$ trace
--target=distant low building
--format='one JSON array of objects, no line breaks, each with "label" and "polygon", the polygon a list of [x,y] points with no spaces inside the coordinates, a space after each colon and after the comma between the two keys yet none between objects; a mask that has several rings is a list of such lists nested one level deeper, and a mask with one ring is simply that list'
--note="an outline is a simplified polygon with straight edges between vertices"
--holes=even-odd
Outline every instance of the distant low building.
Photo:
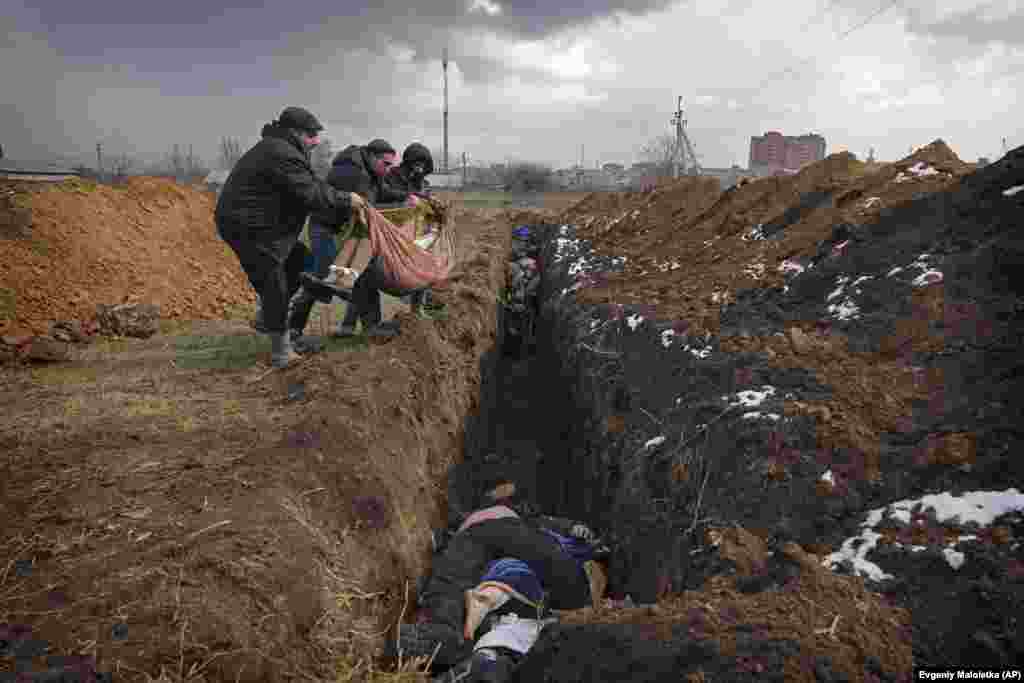
[{"label": "distant low building", "polygon": [[449,189],[460,189],[463,185],[463,175],[460,170],[459,172],[439,173],[433,173],[428,178],[430,185],[434,189],[442,190]]},{"label": "distant low building", "polygon": [[8,159],[0,159],[0,179],[40,182],[58,182],[82,176],[79,171],[48,162],[27,162]]}]

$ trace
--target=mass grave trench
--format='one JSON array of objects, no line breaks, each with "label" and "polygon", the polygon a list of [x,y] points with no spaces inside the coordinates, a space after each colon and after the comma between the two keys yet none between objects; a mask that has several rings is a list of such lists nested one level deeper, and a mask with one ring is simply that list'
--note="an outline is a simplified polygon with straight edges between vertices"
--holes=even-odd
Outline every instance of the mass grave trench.
[{"label": "mass grave trench", "polygon": [[[647,605],[668,594],[697,588],[713,576],[735,572],[732,561],[720,556],[706,531],[735,524],[755,532],[775,550],[791,541],[809,548],[836,548],[859,532],[869,510],[936,492],[998,491],[1024,482],[1019,452],[1021,432],[1021,285],[1024,245],[1017,223],[1024,195],[1007,192],[1024,183],[1024,148],[971,175],[952,191],[920,196],[868,225],[840,225],[786,288],[746,290],[722,313],[720,338],[691,336],[686,321],[658,321],[644,307],[582,306],[571,295],[584,262],[588,273],[616,267],[614,257],[592,255],[587,244],[572,239],[572,226],[544,225],[543,278],[538,351],[525,371],[535,390],[537,454],[512,458],[493,450],[493,435],[477,437],[476,452],[467,452],[459,485],[469,491],[486,479],[486,462],[532,468],[533,496],[544,511],[588,520],[620,548],[611,592]],[[1020,544],[1002,542],[959,545],[967,563],[955,569],[935,547],[921,553],[896,545],[877,548],[870,557],[899,578],[868,585],[913,613],[913,645],[916,664],[990,663],[1024,657],[1017,619],[1022,604]],[[863,455],[855,449],[819,449],[814,419],[785,413],[782,402],[827,400],[833,389],[802,369],[774,367],[763,353],[722,352],[721,338],[733,334],[779,336],[798,321],[844,334],[853,352],[892,354],[940,378],[940,398],[918,403],[899,429],[879,433],[878,479],[856,477]],[[892,277],[920,260],[923,253],[935,258],[910,276],[940,270],[945,297],[936,320],[914,296],[914,277]],[[606,638],[588,627],[555,627],[546,632],[529,661],[559,667],[555,644]],[[890,344],[899,320],[917,316],[944,342],[917,350]],[[968,431],[972,434],[971,462],[935,462],[927,456],[943,438]],[[828,294],[861,276],[858,316],[845,319],[828,308]],[[813,493],[830,466],[850,472],[841,496],[818,496]],[[1024,529],[1011,511],[993,522],[1015,539]],[[496,375],[511,372],[497,355],[489,376],[493,401],[501,398]],[[607,637],[623,652],[632,640],[626,631],[612,629]],[[684,655],[666,655],[673,662],[705,660],[711,653]],[[849,240],[853,246],[837,253],[828,245]],[[838,574],[857,570],[838,563]]]}]

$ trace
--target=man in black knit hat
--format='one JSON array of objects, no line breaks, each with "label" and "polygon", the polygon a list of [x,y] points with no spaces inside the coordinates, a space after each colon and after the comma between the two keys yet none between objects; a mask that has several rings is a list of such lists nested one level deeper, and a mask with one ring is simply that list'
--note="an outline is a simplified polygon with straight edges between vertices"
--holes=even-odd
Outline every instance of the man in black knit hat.
[{"label": "man in black knit hat", "polygon": [[287,107],[277,120],[262,127],[262,140],[242,156],[232,169],[217,203],[215,218],[219,235],[232,249],[261,300],[262,328],[272,339],[272,365],[277,368],[286,367],[299,359],[299,352],[313,350],[293,341],[287,330],[288,303],[299,286],[299,278],[305,258],[305,249],[298,239],[308,214],[313,211],[330,216],[332,221],[341,222],[347,220],[353,209],[365,205],[364,199],[354,193],[340,192],[317,177],[310,164],[310,152],[319,142],[319,132],[324,128],[312,113],[300,107]]}]

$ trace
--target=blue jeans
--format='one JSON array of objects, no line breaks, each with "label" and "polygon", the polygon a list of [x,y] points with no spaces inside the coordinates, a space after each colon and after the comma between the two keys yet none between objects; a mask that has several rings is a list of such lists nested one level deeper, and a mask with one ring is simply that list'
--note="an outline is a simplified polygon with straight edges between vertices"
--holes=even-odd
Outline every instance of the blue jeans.
[{"label": "blue jeans", "polygon": [[329,275],[329,267],[333,264],[338,254],[338,248],[334,232],[328,228],[311,219],[309,232],[311,241],[312,254],[306,260],[306,271],[312,273],[321,279]]},{"label": "blue jeans", "polygon": [[[338,250],[334,232],[328,228],[311,219],[309,228],[312,254],[307,256],[305,260],[305,271],[310,272],[318,278],[323,279],[329,274],[329,269],[337,256]],[[300,294],[293,303],[288,322],[289,329],[302,331],[308,322],[315,300],[312,294],[303,288]]]}]

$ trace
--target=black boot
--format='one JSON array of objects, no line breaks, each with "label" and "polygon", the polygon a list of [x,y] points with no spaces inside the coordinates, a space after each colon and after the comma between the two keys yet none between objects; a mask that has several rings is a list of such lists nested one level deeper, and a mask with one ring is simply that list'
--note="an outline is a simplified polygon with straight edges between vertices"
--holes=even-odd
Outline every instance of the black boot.
[{"label": "black boot", "polygon": [[398,650],[387,653],[396,659],[400,655],[403,660],[418,657],[433,658],[434,671],[444,671],[472,654],[472,643],[463,639],[461,635],[449,626],[439,623],[426,622],[411,624],[400,624],[397,644],[389,637],[388,642],[389,649]]},{"label": "black boot", "polygon": [[289,332],[291,341],[291,345],[295,352],[301,355],[307,355],[317,353],[323,350],[323,344],[317,340],[303,335],[301,330],[293,329]]},{"label": "black boot", "polygon": [[308,323],[313,307],[317,300],[317,298],[309,288],[303,286],[292,299],[290,303],[289,310],[288,325],[291,330],[302,332]]},{"label": "black boot", "polygon": [[434,678],[432,683],[504,683],[510,679],[516,667],[518,657],[513,653],[503,648],[482,648],[440,676]]}]

